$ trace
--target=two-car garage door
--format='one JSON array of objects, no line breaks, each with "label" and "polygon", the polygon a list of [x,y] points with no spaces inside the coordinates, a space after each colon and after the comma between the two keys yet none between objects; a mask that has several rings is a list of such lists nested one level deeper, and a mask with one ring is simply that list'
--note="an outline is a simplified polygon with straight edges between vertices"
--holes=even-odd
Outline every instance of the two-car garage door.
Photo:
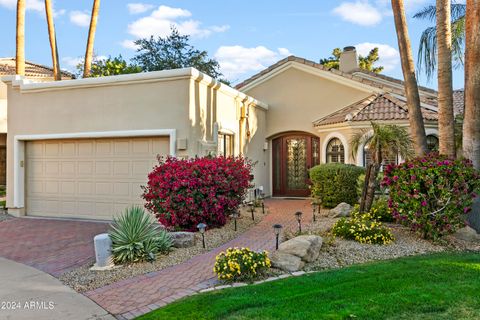
[{"label": "two-car garage door", "polygon": [[131,205],[143,205],[141,186],[146,184],[148,174],[157,162],[157,155],[167,155],[169,151],[169,137],[144,137],[140,138],[122,138],[100,139],[30,141],[26,143],[26,215],[98,219],[109,219]]}]

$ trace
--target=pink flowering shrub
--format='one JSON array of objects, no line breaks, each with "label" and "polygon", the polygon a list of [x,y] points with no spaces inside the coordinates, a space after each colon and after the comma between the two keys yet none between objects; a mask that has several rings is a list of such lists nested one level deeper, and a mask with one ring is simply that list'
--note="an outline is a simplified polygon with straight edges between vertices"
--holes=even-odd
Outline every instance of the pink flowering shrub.
[{"label": "pink flowering shrub", "polygon": [[389,206],[392,210],[393,217],[399,222],[410,227],[414,231],[418,233],[425,238],[432,239],[437,239],[444,235],[454,232],[465,225],[466,214],[470,211],[473,200],[477,195],[480,187],[479,173],[473,167],[469,160],[453,160],[437,154],[431,154],[422,158],[417,158],[395,166],[390,165],[386,168],[382,185],[389,189]]},{"label": "pink flowering shrub", "polygon": [[146,201],[146,208],[154,214],[160,223],[173,229],[195,231],[198,223],[206,223],[209,228],[222,226],[226,223],[228,215],[240,205],[250,184],[250,178],[252,163],[240,157],[207,157],[190,159],[186,160],[169,157],[165,159],[159,157],[159,163],[148,176],[148,182],[144,189],[143,197]]}]

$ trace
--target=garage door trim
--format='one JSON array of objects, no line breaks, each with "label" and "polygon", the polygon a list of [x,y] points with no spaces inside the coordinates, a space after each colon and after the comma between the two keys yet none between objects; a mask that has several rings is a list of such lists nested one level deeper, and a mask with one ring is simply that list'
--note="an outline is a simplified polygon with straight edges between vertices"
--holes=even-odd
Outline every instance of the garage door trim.
[{"label": "garage door trim", "polygon": [[44,140],[73,139],[90,138],[108,138],[139,137],[162,136],[169,136],[169,152],[171,156],[176,156],[176,129],[153,129],[151,130],[136,130],[114,131],[89,132],[71,133],[49,134],[21,135],[16,135],[14,138],[14,188],[13,200],[14,208],[25,208],[25,141]]}]

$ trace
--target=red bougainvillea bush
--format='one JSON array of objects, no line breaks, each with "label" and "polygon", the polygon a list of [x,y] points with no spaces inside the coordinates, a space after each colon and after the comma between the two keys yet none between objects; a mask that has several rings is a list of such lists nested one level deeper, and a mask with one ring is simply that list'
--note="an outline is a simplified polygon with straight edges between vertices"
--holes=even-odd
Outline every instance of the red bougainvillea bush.
[{"label": "red bougainvillea bush", "polygon": [[148,176],[148,182],[144,189],[143,197],[146,201],[146,208],[156,215],[158,221],[167,227],[177,230],[184,230],[195,231],[198,223],[206,223],[209,228],[222,226],[227,222],[227,217],[233,210],[237,209],[243,200],[250,183],[250,177],[252,165],[250,161],[240,157],[208,157],[188,159],[169,158],[159,158],[159,163]]},{"label": "red bougainvillea bush", "polygon": [[425,238],[432,239],[437,239],[444,235],[454,232],[465,225],[466,214],[470,211],[473,200],[477,195],[480,187],[479,173],[473,167],[469,160],[461,159],[455,160],[436,154],[431,154],[425,157],[417,158],[395,166],[390,165],[386,168],[382,185],[389,189],[389,206],[395,219],[399,222],[410,227],[414,231],[418,233]]}]

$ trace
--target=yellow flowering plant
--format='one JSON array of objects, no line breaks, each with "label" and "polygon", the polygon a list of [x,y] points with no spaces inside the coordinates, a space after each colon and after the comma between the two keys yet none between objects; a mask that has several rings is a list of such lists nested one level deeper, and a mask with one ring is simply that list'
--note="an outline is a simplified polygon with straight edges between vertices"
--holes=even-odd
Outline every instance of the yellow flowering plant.
[{"label": "yellow flowering plant", "polygon": [[229,248],[224,252],[222,252],[217,255],[215,264],[213,270],[217,275],[219,279],[227,282],[244,281],[250,281],[261,276],[270,268],[271,264],[267,251],[259,252],[252,251],[248,248]]},{"label": "yellow flowering plant", "polygon": [[361,243],[370,244],[388,244],[394,241],[394,237],[390,229],[382,224],[382,222],[378,221],[378,217],[375,210],[361,214],[355,208],[350,218],[342,218],[337,221],[333,227],[332,230],[333,235],[342,237],[346,239],[353,240]]}]

